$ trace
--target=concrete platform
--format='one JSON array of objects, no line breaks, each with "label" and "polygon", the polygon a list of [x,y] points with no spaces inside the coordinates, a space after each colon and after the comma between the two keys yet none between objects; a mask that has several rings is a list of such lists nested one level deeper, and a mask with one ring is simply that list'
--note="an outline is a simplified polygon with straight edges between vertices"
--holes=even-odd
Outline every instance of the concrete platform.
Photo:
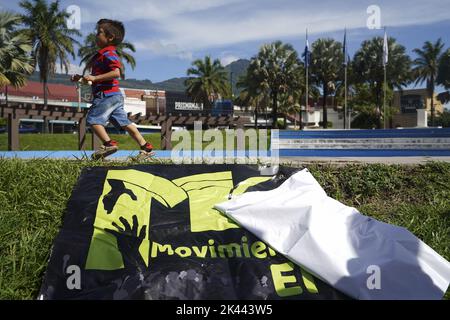
[{"label": "concrete platform", "polygon": [[[402,156],[398,157],[394,156],[383,156],[379,157],[375,156],[363,157],[365,156],[347,157],[335,155],[333,156],[315,156],[302,156],[288,157],[282,156],[278,159],[280,163],[302,164],[312,163],[335,164],[362,163],[402,164],[423,164],[431,161],[450,162],[450,156]],[[40,159],[55,159],[78,160],[89,159],[93,151],[81,151],[76,150],[72,151],[8,151],[0,152],[0,158]],[[130,157],[135,157],[139,152],[135,150],[120,150],[107,159],[118,161],[125,161]],[[163,160],[171,160],[171,151],[163,150],[155,150],[155,158]],[[196,154],[196,156],[201,156],[201,154]]]},{"label": "concrete platform", "polygon": [[343,165],[351,163],[359,164],[398,164],[405,165],[424,164],[428,162],[450,162],[450,156],[438,157],[420,156],[415,157],[280,157],[280,163],[303,164],[313,163],[328,164],[338,165],[341,164]]}]

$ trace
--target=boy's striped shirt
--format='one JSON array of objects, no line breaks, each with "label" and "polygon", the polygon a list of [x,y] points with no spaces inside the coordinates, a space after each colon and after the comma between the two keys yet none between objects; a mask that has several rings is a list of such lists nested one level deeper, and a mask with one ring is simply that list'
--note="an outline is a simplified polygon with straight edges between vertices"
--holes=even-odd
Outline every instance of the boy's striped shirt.
[{"label": "boy's striped shirt", "polygon": [[[115,46],[108,46],[99,50],[95,56],[92,67],[92,74],[95,76],[109,72],[121,67],[121,63],[117,54]],[[98,92],[103,92],[105,96],[109,96],[113,95],[122,94],[119,88],[119,82],[117,77],[111,80],[95,82],[92,86],[92,90],[94,97]]]}]

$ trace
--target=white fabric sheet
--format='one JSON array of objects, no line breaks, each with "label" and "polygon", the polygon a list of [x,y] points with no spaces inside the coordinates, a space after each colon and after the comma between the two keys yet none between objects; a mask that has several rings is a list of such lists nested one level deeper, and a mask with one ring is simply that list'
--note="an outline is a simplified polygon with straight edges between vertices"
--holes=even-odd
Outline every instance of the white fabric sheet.
[{"label": "white fabric sheet", "polygon": [[356,299],[442,299],[450,281],[450,263],[405,228],[387,224],[361,214],[354,208],[345,205],[327,196],[325,192],[306,168],[294,174],[276,189],[268,191],[247,192],[215,207],[294,262],[308,270],[337,289]]}]

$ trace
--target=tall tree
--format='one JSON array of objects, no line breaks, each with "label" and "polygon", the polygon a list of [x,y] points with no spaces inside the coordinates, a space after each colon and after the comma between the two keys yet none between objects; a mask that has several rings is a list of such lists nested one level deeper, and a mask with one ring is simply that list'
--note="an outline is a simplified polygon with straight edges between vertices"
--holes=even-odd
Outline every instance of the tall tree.
[{"label": "tall tree", "polygon": [[[82,36],[78,30],[68,28],[66,21],[71,15],[65,11],[60,9],[59,0],[49,4],[44,0],[22,0],[19,5],[26,11],[22,16],[22,20],[25,27],[22,32],[31,39],[33,47],[32,54],[35,66],[39,66],[40,79],[43,84],[44,98],[44,105],[47,106],[48,102],[48,93],[47,84],[49,76],[56,72],[57,61],[59,60],[61,71],[63,68],[67,74],[70,63],[68,57],[69,54],[75,60],[74,43],[79,44],[73,36]],[[48,130],[47,125],[44,125],[44,131]]]},{"label": "tall tree", "polygon": [[315,81],[317,85],[321,87],[323,95],[322,110],[323,108],[323,128],[327,128],[328,121],[327,116],[327,108],[326,106],[328,94],[334,92],[336,87],[335,82],[339,79],[339,75],[341,71],[344,60],[343,52],[341,43],[329,38],[324,39],[317,39],[312,45],[312,77]]},{"label": "tall tree", "polygon": [[231,89],[227,72],[218,59],[212,61],[210,56],[206,56],[204,60],[198,59],[193,62],[192,67],[187,70],[187,75],[190,76],[185,82],[187,94],[192,97],[195,102],[204,104],[204,106],[211,106],[214,100],[223,97],[231,95]]},{"label": "tall tree", "polygon": [[450,49],[447,49],[442,55],[439,64],[437,80],[437,83],[444,86],[446,89],[450,89]]},{"label": "tall tree", "polygon": [[431,41],[426,41],[421,49],[417,48],[412,51],[418,56],[413,62],[414,65],[413,74],[416,84],[420,84],[426,82],[427,93],[429,98],[431,99],[431,123],[433,127],[435,123],[435,115],[434,96],[435,84],[438,73],[440,61],[443,55],[443,50],[444,44],[440,38],[434,43],[429,42]]},{"label": "tall tree", "polygon": [[273,128],[277,128],[278,104],[278,98],[279,94],[286,92],[298,83],[299,75],[302,75],[303,69],[297,53],[290,44],[284,44],[280,41],[277,41],[270,44],[266,44],[262,46],[257,56],[251,59],[256,60],[255,64],[256,68],[255,71],[262,76],[268,87],[272,110],[272,124]]},{"label": "tall tree", "polygon": [[[301,104],[300,99],[303,94],[303,90],[299,89],[294,91],[288,92],[283,93],[279,95],[279,111],[283,114],[284,126],[286,129],[287,125],[287,115],[294,115],[294,127],[297,125],[296,120],[296,116],[300,113],[301,109]],[[302,119],[299,120],[302,121]]]},{"label": "tall tree", "polygon": [[[98,48],[96,44],[96,33],[91,33],[84,39],[84,44],[80,47],[78,51],[78,55],[81,59],[80,66],[84,63],[85,65],[83,73],[91,67],[89,63],[98,51]],[[119,58],[122,62],[124,61],[131,66],[132,69],[134,69],[136,65],[135,58],[127,50],[132,52],[136,52],[134,45],[129,42],[124,41],[116,46],[116,51]],[[122,64],[123,68],[122,73],[122,77],[125,78],[125,67],[123,63]]]},{"label": "tall tree", "polygon": [[[361,44],[361,48],[357,51],[352,62],[352,66],[354,73],[356,83],[362,84],[367,83],[370,89],[379,119],[378,128],[381,128],[382,92],[383,92],[384,72],[382,59],[383,59],[383,37],[375,37],[370,40],[366,40]],[[388,42],[389,62],[386,67],[387,77],[387,84],[390,89],[395,88],[400,90],[411,81],[411,60],[405,51],[405,47],[397,43],[394,38],[389,37]]]},{"label": "tall tree", "polygon": [[17,28],[21,21],[19,16],[8,12],[0,12],[0,86],[5,86],[6,101],[8,96],[7,89],[8,85],[12,85],[18,87],[25,85],[27,75],[31,74],[33,71],[33,67],[31,64],[31,58],[29,54],[31,50],[31,40],[25,35],[17,31]]},{"label": "tall tree", "polygon": [[252,60],[249,65],[245,74],[241,77],[239,79],[237,83],[237,87],[241,89],[238,99],[239,103],[244,106],[251,106],[254,108],[255,120],[255,129],[257,128],[258,114],[262,109],[266,110],[269,98],[268,93],[268,86],[267,82],[263,76],[258,71],[257,60]]}]

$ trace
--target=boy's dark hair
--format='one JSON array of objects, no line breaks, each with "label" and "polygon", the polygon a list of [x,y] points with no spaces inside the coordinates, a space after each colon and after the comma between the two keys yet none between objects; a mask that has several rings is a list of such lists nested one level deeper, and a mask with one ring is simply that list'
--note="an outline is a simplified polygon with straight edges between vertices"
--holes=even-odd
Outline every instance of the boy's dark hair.
[{"label": "boy's dark hair", "polygon": [[97,23],[96,28],[102,27],[107,37],[113,37],[113,39],[112,44],[116,45],[120,44],[123,40],[124,39],[125,31],[124,26],[122,22],[116,20],[104,19],[100,19]]}]

